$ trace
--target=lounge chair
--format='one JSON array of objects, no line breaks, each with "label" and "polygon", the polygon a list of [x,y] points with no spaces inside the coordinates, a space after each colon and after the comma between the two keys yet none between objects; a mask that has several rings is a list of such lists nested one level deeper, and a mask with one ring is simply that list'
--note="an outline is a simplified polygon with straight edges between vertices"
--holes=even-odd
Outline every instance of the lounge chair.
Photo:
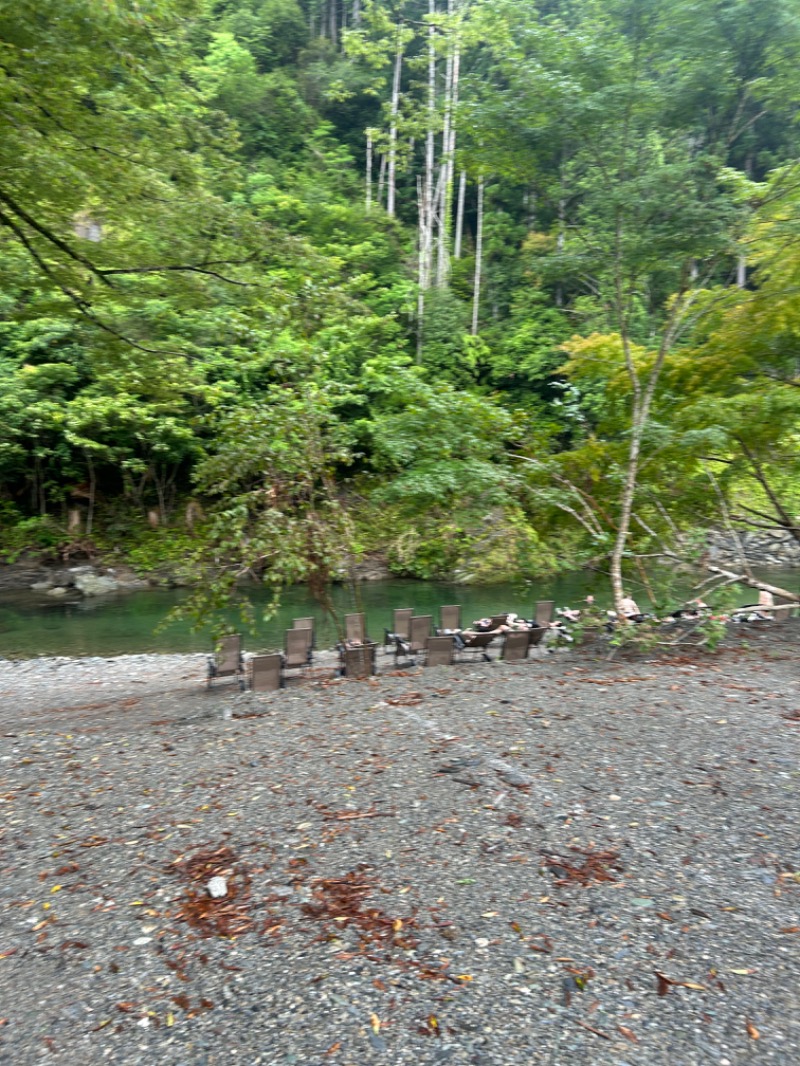
[{"label": "lounge chair", "polygon": [[399,665],[400,658],[404,656],[411,657],[416,665],[416,657],[425,650],[426,642],[431,635],[432,621],[432,615],[412,616],[409,623],[409,637],[407,641],[399,637],[395,639],[395,666]]},{"label": "lounge chair", "polygon": [[531,633],[531,630],[521,630],[506,633],[501,656],[506,661],[521,661],[527,659]]},{"label": "lounge chair", "polygon": [[283,659],[284,669],[303,669],[312,662],[311,631],[304,628],[298,629],[287,629],[285,635],[285,653]]},{"label": "lounge chair", "polygon": [[549,628],[551,622],[553,617],[554,601],[537,601],[535,611],[535,620],[537,627]]},{"label": "lounge chair", "polygon": [[311,632],[311,645],[312,649],[316,646],[315,637],[315,621],[313,617],[308,617],[306,618],[295,618],[293,621],[293,628],[298,629],[309,629]]},{"label": "lounge chair", "polygon": [[240,634],[232,634],[221,639],[218,644],[214,656],[207,659],[207,688],[211,688],[214,681],[221,678],[233,677],[238,683],[240,688],[244,688],[242,648],[242,639]]},{"label": "lounge chair", "polygon": [[345,615],[345,640],[347,643],[356,642],[363,644],[369,643],[369,639],[367,635],[365,613],[352,613]]},{"label": "lounge chair", "polygon": [[538,626],[528,630],[529,642],[529,648],[531,647],[538,646],[542,641],[549,628],[550,627]]},{"label": "lounge chair", "polygon": [[413,609],[395,609],[393,613],[392,630],[385,630],[384,647],[392,647],[395,643],[395,638],[399,638],[406,641],[410,639],[410,621],[413,615]]},{"label": "lounge chair", "polygon": [[343,646],[340,650],[343,677],[352,678],[363,678],[373,676],[376,672],[375,656],[377,648],[377,644],[362,644],[354,647]]},{"label": "lounge chair", "polygon": [[272,654],[266,654],[256,655],[251,658],[249,663],[250,687],[253,691],[273,691],[283,687],[283,658],[279,652]]},{"label": "lounge chair", "polygon": [[427,638],[425,649],[425,665],[429,667],[453,665],[454,659],[455,644],[452,636],[431,636]]},{"label": "lounge chair", "polygon": [[460,605],[450,605],[440,607],[440,617],[439,630],[443,630],[453,631],[461,629],[461,609]]},{"label": "lounge chair", "polygon": [[463,633],[460,635],[462,644],[458,649],[459,653],[464,652],[473,653],[479,653],[483,660],[490,663],[492,660],[488,653],[487,649],[491,643],[495,640],[498,634],[495,632],[482,632],[480,633]]}]

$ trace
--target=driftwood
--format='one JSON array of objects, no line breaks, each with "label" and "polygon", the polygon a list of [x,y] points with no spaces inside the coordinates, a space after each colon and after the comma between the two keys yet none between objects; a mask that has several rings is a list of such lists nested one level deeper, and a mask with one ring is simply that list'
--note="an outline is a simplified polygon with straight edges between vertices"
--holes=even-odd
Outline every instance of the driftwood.
[{"label": "driftwood", "polygon": [[[777,596],[796,604],[800,604],[800,595],[779,587],[739,574],[714,566],[708,565],[707,569],[712,573],[725,578],[729,583],[741,583],[753,588],[771,593],[773,596]],[[782,606],[778,604],[774,606]]]}]

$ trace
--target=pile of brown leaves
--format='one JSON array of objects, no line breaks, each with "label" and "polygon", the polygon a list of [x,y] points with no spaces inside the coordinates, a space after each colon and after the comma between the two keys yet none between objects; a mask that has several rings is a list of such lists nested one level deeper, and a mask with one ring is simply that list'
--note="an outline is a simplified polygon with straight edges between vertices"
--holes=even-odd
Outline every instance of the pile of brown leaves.
[{"label": "pile of brown leaves", "polygon": [[[203,936],[235,937],[251,930],[255,924],[250,912],[251,899],[250,878],[244,867],[237,866],[237,855],[228,845],[222,844],[215,848],[205,848],[188,857],[182,856],[171,864],[171,872],[177,871],[189,884],[176,916],[197,930]],[[213,899],[206,890],[207,882],[214,876],[225,877],[228,891],[224,897]]]},{"label": "pile of brown leaves", "polygon": [[595,883],[617,881],[611,870],[621,872],[623,868],[619,858],[619,852],[614,850],[598,850],[591,848],[581,849],[576,847],[571,849],[574,855],[579,856],[582,861],[551,855],[544,854],[544,863],[555,875],[554,883],[558,886],[565,886],[579,884],[585,887]]}]

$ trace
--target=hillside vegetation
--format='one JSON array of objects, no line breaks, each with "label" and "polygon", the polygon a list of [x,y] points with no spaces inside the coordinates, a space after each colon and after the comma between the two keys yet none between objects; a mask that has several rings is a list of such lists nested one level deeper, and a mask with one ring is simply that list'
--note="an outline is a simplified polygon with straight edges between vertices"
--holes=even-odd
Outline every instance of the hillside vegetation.
[{"label": "hillside vegetation", "polygon": [[250,571],[276,585],[307,579],[318,592],[355,557],[381,553],[396,574],[500,579],[604,560],[618,599],[626,576],[660,553],[687,552],[709,526],[782,526],[800,539],[800,179],[797,118],[800,95],[800,21],[794,0],[351,0],[18,0],[0,5],[0,436],[0,545],[7,560],[27,551],[116,555],[146,567],[187,565],[219,596],[237,576]]}]

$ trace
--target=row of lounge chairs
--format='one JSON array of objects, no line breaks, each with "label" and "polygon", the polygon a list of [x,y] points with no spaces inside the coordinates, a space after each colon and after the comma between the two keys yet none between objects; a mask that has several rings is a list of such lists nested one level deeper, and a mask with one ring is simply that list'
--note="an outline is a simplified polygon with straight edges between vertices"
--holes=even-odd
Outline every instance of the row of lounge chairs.
[{"label": "row of lounge chairs", "polygon": [[[531,647],[540,644],[552,620],[553,601],[541,601],[537,603],[534,623],[526,628],[514,629],[506,625],[509,615],[497,615],[485,620],[480,632],[461,629],[461,606],[451,605],[441,607],[438,626],[434,628],[432,615],[414,615],[413,609],[400,609],[393,612],[392,628],[384,631],[383,649],[388,654],[393,654],[395,668],[423,662],[427,666],[449,665],[468,656],[477,656],[491,662],[488,647],[502,638],[501,658],[510,661],[525,660]],[[233,679],[241,688],[265,691],[283,687],[289,670],[306,671],[312,667],[315,644],[314,618],[295,618],[292,628],[285,631],[284,652],[252,655],[245,661],[240,634],[233,634],[222,639],[214,656],[209,658],[207,684],[209,688],[219,679]],[[345,615],[345,638],[338,648],[338,674],[348,677],[366,677],[376,673],[378,644],[369,637],[364,613]]]}]

